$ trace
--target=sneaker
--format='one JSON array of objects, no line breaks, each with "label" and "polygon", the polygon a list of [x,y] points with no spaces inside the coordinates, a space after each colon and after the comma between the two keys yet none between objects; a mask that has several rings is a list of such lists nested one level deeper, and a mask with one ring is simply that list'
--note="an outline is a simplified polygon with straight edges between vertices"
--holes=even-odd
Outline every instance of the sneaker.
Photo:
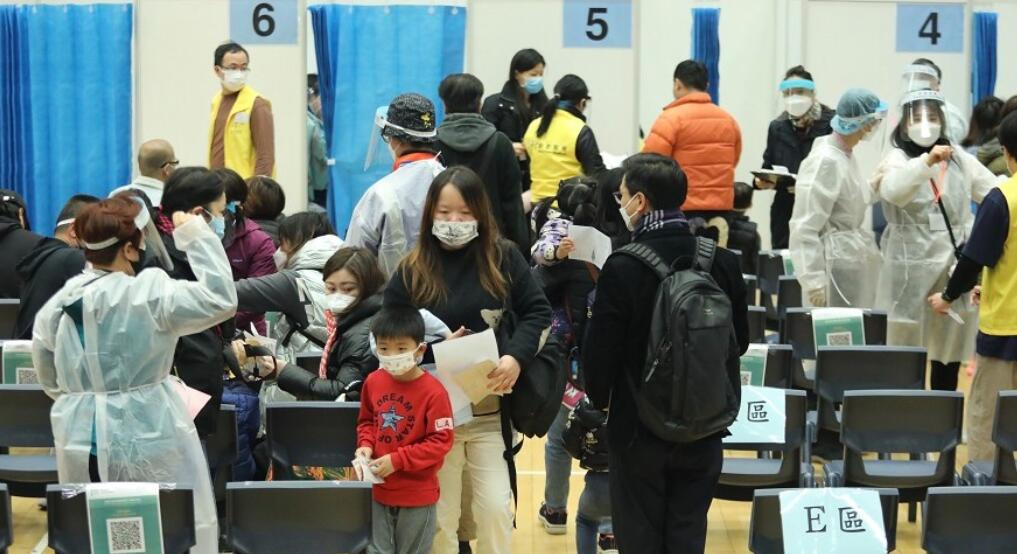
[{"label": "sneaker", "polygon": [[543,525],[547,533],[553,535],[564,535],[566,531],[567,512],[563,510],[561,511],[550,510],[542,503],[538,513],[538,518]]},{"label": "sneaker", "polygon": [[600,534],[598,537],[598,554],[618,554],[618,549],[614,534]]}]

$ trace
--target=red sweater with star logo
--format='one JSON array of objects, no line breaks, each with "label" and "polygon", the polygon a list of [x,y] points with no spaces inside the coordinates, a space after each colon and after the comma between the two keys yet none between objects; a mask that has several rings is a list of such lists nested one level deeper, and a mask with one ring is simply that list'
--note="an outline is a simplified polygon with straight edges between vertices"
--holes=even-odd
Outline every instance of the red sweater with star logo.
[{"label": "red sweater with star logo", "polygon": [[357,430],[358,447],[372,447],[374,460],[390,453],[395,472],[385,478],[385,482],[373,486],[373,498],[382,505],[397,507],[417,507],[435,504],[439,497],[438,471],[452,446],[454,436],[451,404],[444,386],[434,377],[426,373],[409,382],[396,381],[386,370],[380,369],[371,373],[363,383]]}]

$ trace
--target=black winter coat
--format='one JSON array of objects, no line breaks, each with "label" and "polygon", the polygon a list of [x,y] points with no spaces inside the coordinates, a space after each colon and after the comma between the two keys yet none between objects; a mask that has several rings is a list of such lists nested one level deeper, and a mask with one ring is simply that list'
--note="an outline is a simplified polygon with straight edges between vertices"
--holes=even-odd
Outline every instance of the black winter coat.
[{"label": "black winter coat", "polygon": [[35,248],[44,237],[35,233],[23,229],[19,221],[5,217],[0,217],[0,298],[20,298],[23,282],[16,269],[19,262]]},{"label": "black winter coat", "polygon": [[[528,110],[525,106],[519,106],[512,84],[507,81],[501,92],[490,96],[485,99],[481,111],[483,117],[493,124],[514,143],[521,143],[530,122],[538,118],[547,102],[547,97],[543,91],[535,95],[530,95],[530,105]],[[522,176],[522,190],[528,190],[530,185],[529,164],[528,160],[519,160]]]},{"label": "black winter coat", "polygon": [[84,269],[86,261],[82,250],[72,247],[60,240],[53,238],[44,238],[17,266],[18,273],[25,284],[22,290],[20,308],[15,327],[15,338],[23,340],[31,340],[35,316],[45,303],[61,289],[69,279],[81,273]]}]

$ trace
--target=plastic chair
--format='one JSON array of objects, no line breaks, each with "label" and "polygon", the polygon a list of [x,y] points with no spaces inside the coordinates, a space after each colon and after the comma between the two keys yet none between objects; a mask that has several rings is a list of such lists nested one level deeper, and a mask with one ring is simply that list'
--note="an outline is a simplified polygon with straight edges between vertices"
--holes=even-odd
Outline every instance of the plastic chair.
[{"label": "plastic chair", "polygon": [[11,455],[6,453],[7,447],[44,448],[53,448],[54,442],[50,419],[50,412],[53,402],[39,385],[0,385],[0,446],[5,447],[0,456],[0,483],[8,483],[10,495],[41,498],[46,494],[45,485],[59,482],[57,473],[56,458],[52,455]]},{"label": "plastic chair", "polygon": [[768,346],[766,368],[763,385],[769,387],[791,389],[791,383],[793,356],[791,345],[772,344]]},{"label": "plastic chair", "polygon": [[230,483],[227,488],[227,541],[238,554],[276,554],[282,552],[306,554],[326,554],[363,552],[367,547],[371,536],[372,484],[363,482],[347,481],[302,481],[298,482],[256,482]]},{"label": "plastic chair", "polygon": [[931,554],[1001,554],[1014,552],[1017,538],[1017,490],[1011,487],[935,487],[929,489],[923,517],[922,547]]},{"label": "plastic chair", "polygon": [[817,352],[815,375],[815,391],[817,395],[817,410],[810,413],[810,420],[819,428],[839,433],[841,427],[839,409],[844,393],[851,390],[923,390],[925,386],[927,352],[924,348],[875,346],[831,347],[823,346]]},{"label": "plastic chair", "polygon": [[758,306],[748,306],[747,311],[747,315],[749,327],[749,339],[751,343],[765,343],[766,319],[766,309]]},{"label": "plastic chair", "polygon": [[750,458],[724,458],[721,474],[713,497],[728,500],[751,501],[755,490],[763,488],[813,487],[814,483],[813,469],[810,462],[809,443],[805,430],[807,406],[807,399],[805,391],[786,389],[785,394],[785,440],[784,444],[762,443],[724,443],[724,450],[767,452],[780,457]]},{"label": "plastic chair", "polygon": [[0,484],[0,554],[6,554],[9,548],[13,543],[13,536],[12,515],[10,495],[6,484]]},{"label": "plastic chair", "polygon": [[758,278],[754,275],[749,275],[745,274],[743,277],[746,287],[746,302],[748,306],[759,306],[760,304],[758,298]]},{"label": "plastic chair", "polygon": [[[761,250],[757,259],[757,274],[761,305],[767,309],[767,320],[774,323],[778,322],[777,310],[772,297],[778,294],[779,284],[779,279],[784,273],[783,259],[779,251]],[[778,330],[776,325],[771,329]]]},{"label": "plastic chair", "polygon": [[1012,390],[998,392],[992,439],[996,446],[993,460],[979,460],[971,461],[963,467],[963,479],[967,484],[983,486],[990,485],[1017,485],[1017,467],[1014,460],[1014,455],[1017,448],[1017,391]]},{"label": "plastic chair", "polygon": [[794,276],[781,276],[778,281],[777,304],[777,312],[780,319],[784,319],[787,308],[795,308],[802,307],[802,293],[800,284]]},{"label": "plastic chair", "polygon": [[[811,315],[812,308],[787,308],[780,335],[780,343],[792,345],[796,362],[794,370],[794,386],[808,390],[814,390],[814,383],[815,375],[814,370],[807,370],[802,367],[801,360],[814,360],[816,356]],[[887,316],[885,311],[869,310],[863,310],[863,321],[866,345],[885,345],[887,332]]]},{"label": "plastic chair", "polygon": [[356,426],[359,413],[359,402],[339,402],[309,401],[305,402],[283,402],[268,404],[266,411],[266,432],[274,480],[294,480],[293,466],[350,467],[356,448]]},{"label": "plastic chair", "polygon": [[0,299],[0,340],[10,340],[15,338],[14,335],[16,323],[20,308],[20,299]]},{"label": "plastic chair", "polygon": [[[787,489],[756,490],[753,500],[750,518],[748,546],[750,551],[756,554],[783,554],[783,535],[780,509],[779,494]],[[887,540],[888,551],[894,551],[896,547],[896,538],[898,503],[898,491],[890,488],[877,488],[880,498],[884,529]]]},{"label": "plastic chair", "polygon": [[228,404],[221,404],[215,432],[202,441],[211,474],[214,493],[216,501],[221,503],[225,498],[226,484],[233,479],[232,467],[236,460],[238,453],[237,425],[235,407]]},{"label": "plastic chair", "polygon": [[[58,554],[78,554],[91,552],[89,533],[88,512],[86,498],[83,490],[76,490],[81,485],[49,485],[46,489],[48,520],[48,545]],[[160,488],[159,495],[160,511],[164,549],[167,554],[186,554],[196,542],[194,524],[194,508],[193,495],[191,489]],[[65,491],[80,493],[66,496]]]},{"label": "plastic chair", "polygon": [[[884,390],[880,391],[863,390],[844,392],[841,425],[841,441],[844,446],[844,459],[831,461],[824,465],[827,486],[891,487],[899,490],[901,501],[911,503],[908,520],[914,522],[916,514],[914,503],[924,500],[928,487],[956,485],[959,481],[954,471],[957,446],[960,442],[963,413],[963,393],[950,391]],[[877,459],[863,460],[862,454],[873,453],[911,453],[910,460]],[[936,461],[927,460],[927,453],[939,453]]]}]

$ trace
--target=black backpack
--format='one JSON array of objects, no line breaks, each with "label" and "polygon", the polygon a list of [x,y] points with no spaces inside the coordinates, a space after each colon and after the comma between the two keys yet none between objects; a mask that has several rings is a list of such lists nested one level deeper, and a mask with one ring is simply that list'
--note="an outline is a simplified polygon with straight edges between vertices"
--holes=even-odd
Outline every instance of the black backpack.
[{"label": "black backpack", "polygon": [[638,382],[629,374],[629,380],[641,422],[654,434],[667,442],[688,443],[725,431],[735,419],[739,409],[740,381],[731,377],[738,374],[739,355],[730,299],[716,283],[710,273],[716,251],[716,242],[699,236],[696,240],[696,255],[690,268],[677,268],[679,260],[670,267],[648,246],[636,243],[624,247],[616,253],[636,258],[654,271],[661,280],[655,297],[645,363]]}]

